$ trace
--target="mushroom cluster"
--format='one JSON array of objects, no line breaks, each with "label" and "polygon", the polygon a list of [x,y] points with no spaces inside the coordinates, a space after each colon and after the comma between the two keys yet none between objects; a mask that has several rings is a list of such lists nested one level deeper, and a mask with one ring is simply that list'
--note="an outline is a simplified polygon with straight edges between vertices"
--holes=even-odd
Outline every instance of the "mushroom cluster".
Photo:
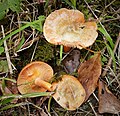
[{"label": "mushroom cluster", "polygon": [[74,77],[69,75],[63,75],[61,80],[57,82],[49,83],[49,81],[53,76],[53,70],[49,64],[39,61],[35,61],[37,62],[33,62],[25,66],[21,71],[18,77],[17,83],[18,89],[21,94],[37,92],[43,92],[48,90],[49,91],[54,91],[53,97],[56,101],[59,104],[64,108],[68,110],[74,110],[76,109],[84,102],[86,94],[84,89],[80,82]]},{"label": "mushroom cluster", "polygon": [[53,44],[58,45],[62,45],[70,47],[75,47],[79,48],[79,49],[88,47],[93,44],[96,39],[98,35],[97,30],[97,24],[94,22],[85,22],[84,15],[83,13],[78,10],[71,10],[64,8],[60,8],[62,9],[56,10],[53,12],[46,18],[43,28],[44,35],[47,41]]},{"label": "mushroom cluster", "polygon": [[[83,87],[79,81],[73,76],[69,75],[63,75],[61,80],[57,82],[51,83],[49,83],[49,82],[53,76],[53,70],[51,66],[50,66],[46,63],[40,61],[36,61],[29,64],[23,68],[18,77],[17,83],[19,92],[22,94],[36,92],[54,91],[53,97],[56,101],[59,104],[64,108],[68,110],[74,110],[78,108],[84,101],[86,96],[86,93]],[[58,45],[62,45],[70,47],[76,47],[80,49],[88,47],[93,44],[96,39],[98,35],[97,30],[97,24],[94,22],[85,22],[84,15],[84,14],[77,10],[69,10],[65,8],[61,8],[60,10],[56,10],[49,15],[46,19],[43,28],[44,35],[47,41],[53,44]]]}]

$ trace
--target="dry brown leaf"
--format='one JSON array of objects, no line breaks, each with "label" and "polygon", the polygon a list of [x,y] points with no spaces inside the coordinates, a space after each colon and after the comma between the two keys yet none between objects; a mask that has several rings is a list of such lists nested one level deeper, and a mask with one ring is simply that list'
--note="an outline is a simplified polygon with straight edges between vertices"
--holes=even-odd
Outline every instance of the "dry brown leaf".
[{"label": "dry brown leaf", "polygon": [[101,65],[100,54],[96,54],[96,55],[87,61],[81,64],[78,70],[78,80],[80,81],[84,88],[86,92],[86,97],[85,102],[94,91],[96,89],[98,80],[101,73]]},{"label": "dry brown leaf", "polygon": [[99,81],[99,94],[98,92],[99,98],[99,109],[98,107],[99,113],[107,113],[118,114],[120,111],[120,101],[110,92],[105,84],[101,81]]},{"label": "dry brown leaf", "polygon": [[65,71],[69,74],[70,74],[74,73],[77,69],[80,63],[79,58],[80,60],[80,51],[75,49],[73,50],[72,50],[62,62],[64,66]]},{"label": "dry brown leaf", "polygon": [[14,83],[10,81],[6,81],[6,84],[10,91],[14,94],[18,94],[18,91],[16,83]]},{"label": "dry brown leaf", "polygon": [[5,95],[12,94],[12,93],[7,87],[3,88],[5,89],[3,90],[2,86],[2,82],[0,80],[0,91],[1,91],[5,91],[4,92]]}]

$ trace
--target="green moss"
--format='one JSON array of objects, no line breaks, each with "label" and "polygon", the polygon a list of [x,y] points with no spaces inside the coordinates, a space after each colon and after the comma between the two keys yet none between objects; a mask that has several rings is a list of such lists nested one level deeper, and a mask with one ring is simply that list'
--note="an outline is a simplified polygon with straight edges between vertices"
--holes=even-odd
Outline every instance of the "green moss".
[{"label": "green moss", "polygon": [[47,62],[53,58],[54,56],[54,52],[53,45],[52,45],[45,41],[41,40],[38,47],[37,48],[34,60],[38,60],[42,61]]},{"label": "green moss", "polygon": [[8,72],[8,65],[6,60],[1,60],[0,63],[0,72]]}]

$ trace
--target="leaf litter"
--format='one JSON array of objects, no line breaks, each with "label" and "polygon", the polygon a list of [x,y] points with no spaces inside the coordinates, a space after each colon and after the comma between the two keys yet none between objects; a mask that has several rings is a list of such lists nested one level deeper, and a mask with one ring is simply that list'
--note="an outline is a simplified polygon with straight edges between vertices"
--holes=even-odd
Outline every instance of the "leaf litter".
[{"label": "leaf litter", "polygon": [[[97,79],[94,78],[91,78],[91,76],[90,76],[90,78],[88,78],[87,77],[85,78],[87,82],[83,86],[86,86],[87,87],[87,85],[89,85],[90,86],[90,90],[89,91],[91,92],[89,94],[91,95],[92,91],[94,91],[97,85],[96,83],[98,82],[98,79],[99,77],[97,77]],[[114,103],[115,101],[118,101],[118,100],[116,100],[117,98],[114,96],[113,98],[112,95],[114,94],[110,93],[106,86],[105,87],[103,87],[104,88],[104,90],[103,89],[101,90],[101,94],[99,96],[102,96],[102,99],[105,94],[102,93],[107,93],[107,96],[109,93],[110,97],[112,97],[111,99],[114,100],[114,98],[116,98],[115,101],[113,102]],[[91,73],[94,73],[94,70],[91,69],[91,72],[88,70],[88,71],[83,71],[90,74],[90,75],[93,75]],[[37,0],[37,2],[41,2],[41,3],[44,2],[44,0]],[[94,83],[96,86],[93,87],[93,89],[91,89],[92,88],[92,85]],[[94,64],[91,63],[90,65],[91,65],[91,68],[93,67]],[[103,102],[104,104],[102,104],[103,105],[102,108],[106,107],[104,106],[105,103],[104,103],[105,101]],[[17,94],[15,92],[11,91],[13,94]],[[68,67],[70,62],[71,63],[71,61],[67,63]],[[93,63],[97,62],[97,60],[93,61]],[[74,67],[72,67],[72,71],[74,71]],[[95,84],[94,81],[92,82],[92,79],[94,80],[95,79]],[[83,81],[82,81],[82,79],[78,79],[81,80],[81,81],[84,82],[84,78]],[[110,107],[110,105],[111,105],[112,108],[113,103],[112,105],[110,104],[109,107]],[[90,69],[90,66],[87,68]],[[91,86],[89,84],[92,83]],[[120,109],[119,107],[117,108],[114,106],[117,109],[119,108]],[[104,110],[104,112],[103,113],[107,111]],[[7,83],[9,86],[10,84]],[[8,89],[11,87],[8,87]],[[110,114],[111,112],[109,111]],[[90,82],[88,82],[89,80]],[[78,61],[79,61],[79,58]],[[12,89],[15,90],[12,88]],[[112,102],[109,100],[109,101]],[[90,83],[88,84],[88,83]],[[12,84],[11,85],[12,86]],[[89,96],[88,97],[89,98]],[[99,98],[101,98],[99,97]],[[118,103],[120,103],[118,102]],[[18,1],[18,0],[17,1]],[[11,10],[12,10],[12,9]],[[13,9],[14,10],[14,9]],[[17,12],[17,11],[16,11]],[[119,55],[118,55],[119,56]],[[87,61],[86,61],[87,62]],[[71,65],[72,66],[72,65]],[[97,66],[96,66],[97,67]],[[99,66],[98,66],[99,67]],[[94,68],[93,68],[94,69]],[[71,71],[71,70],[70,70]],[[5,72],[6,72],[6,71]],[[90,73],[89,72],[90,72]],[[81,73],[80,74],[81,74]],[[87,74],[86,74],[87,75]],[[100,88],[100,87],[99,88]],[[102,87],[101,87],[102,88]],[[94,90],[93,90],[94,89]],[[91,91],[90,90],[91,90]],[[104,98],[105,99],[105,98]],[[87,99],[86,100],[87,100]],[[100,99],[101,100],[101,99]],[[100,103],[99,103],[100,104]],[[111,109],[111,108],[110,108]],[[112,112],[113,113],[113,112]]]},{"label": "leaf litter", "polygon": [[80,66],[80,60],[79,62],[80,56],[80,51],[75,49],[71,51],[62,62],[64,66],[65,71],[69,74],[71,74],[75,72],[76,72],[76,69],[77,71],[79,64]]},{"label": "leaf litter", "polygon": [[85,101],[89,98],[89,96],[93,93],[97,86],[98,80],[100,76],[101,72],[101,63],[100,54],[97,54],[85,62],[81,64],[78,70],[78,80],[80,81],[84,88],[86,92],[86,96]]},{"label": "leaf litter", "polygon": [[98,107],[99,113],[107,113],[118,114],[120,111],[120,101],[116,98],[118,97],[116,97],[111,93],[107,87],[104,82],[100,81],[99,82],[99,89],[98,93],[99,101],[99,109]]}]

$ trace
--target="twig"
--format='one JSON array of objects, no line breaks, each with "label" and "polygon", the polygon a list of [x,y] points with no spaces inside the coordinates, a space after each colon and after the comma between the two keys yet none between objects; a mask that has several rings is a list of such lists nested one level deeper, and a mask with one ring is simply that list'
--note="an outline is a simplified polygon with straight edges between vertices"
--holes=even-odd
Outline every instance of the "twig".
[{"label": "twig", "polygon": [[109,81],[108,87],[110,85],[116,80],[119,86],[120,86],[120,83],[118,78],[115,74],[113,70],[112,71],[111,67],[108,67],[114,76],[115,77],[113,80],[112,79],[110,83]]},{"label": "twig", "polygon": [[[4,40],[4,44],[6,56],[8,64],[8,67],[9,69],[11,75],[13,72],[11,64],[12,64],[10,60],[10,58],[7,45],[6,40]],[[3,37],[4,39],[5,35],[3,25],[1,25],[1,26]]]},{"label": "twig", "polygon": [[[108,67],[110,67],[112,62],[112,57],[110,57],[110,58],[107,65],[106,65],[105,69],[102,74],[102,76],[103,78],[106,74],[108,70]],[[113,48],[113,53],[115,53],[120,40],[120,31],[118,37],[119,38],[117,38],[114,49]]]},{"label": "twig", "polygon": [[98,102],[99,102],[99,100],[93,91],[93,96],[95,97]]},{"label": "twig", "polygon": [[45,109],[48,115],[48,116],[52,116],[51,115],[47,109],[45,105]]},{"label": "twig", "polygon": [[[37,41],[34,49],[32,54],[31,61],[31,63],[33,59],[35,54],[36,48],[37,50],[38,41]],[[34,36],[35,30],[33,28],[33,38],[36,38]]]},{"label": "twig", "polygon": [[108,5],[106,5],[101,14],[101,16],[104,14],[105,10],[113,4],[116,0],[111,1]]},{"label": "twig", "polygon": [[17,51],[17,53],[22,51],[26,49],[27,46],[29,48],[32,44],[40,39],[40,37],[37,37],[27,42],[22,46],[20,50]]},{"label": "twig", "polygon": [[89,102],[91,101],[88,101],[90,106],[92,109],[95,115],[96,116],[98,116],[96,112],[93,107],[93,105]]},{"label": "twig", "polygon": [[34,42],[38,41],[40,38],[41,37],[38,37],[34,38],[34,41],[32,40],[28,41],[27,43],[22,46],[22,49],[28,46],[33,42]]},{"label": "twig", "polygon": [[117,0],[114,0],[111,2],[106,6],[105,7],[104,11],[106,8],[107,8]]},{"label": "twig", "polygon": [[107,22],[111,21],[120,20],[120,15],[119,17],[111,19],[110,19],[103,21],[104,23]]},{"label": "twig", "polygon": [[99,22],[101,25],[101,23],[98,18],[97,16],[93,11],[89,5],[86,0],[84,0],[84,1],[92,13]]},{"label": "twig", "polygon": [[[29,48],[33,45],[34,39],[33,37],[32,41],[29,46],[28,46],[24,48],[22,48],[24,45],[22,45],[21,50],[20,48],[18,51],[15,52],[20,52]],[[31,34],[28,38],[24,44],[26,44],[27,41],[31,38],[33,34]]]}]

